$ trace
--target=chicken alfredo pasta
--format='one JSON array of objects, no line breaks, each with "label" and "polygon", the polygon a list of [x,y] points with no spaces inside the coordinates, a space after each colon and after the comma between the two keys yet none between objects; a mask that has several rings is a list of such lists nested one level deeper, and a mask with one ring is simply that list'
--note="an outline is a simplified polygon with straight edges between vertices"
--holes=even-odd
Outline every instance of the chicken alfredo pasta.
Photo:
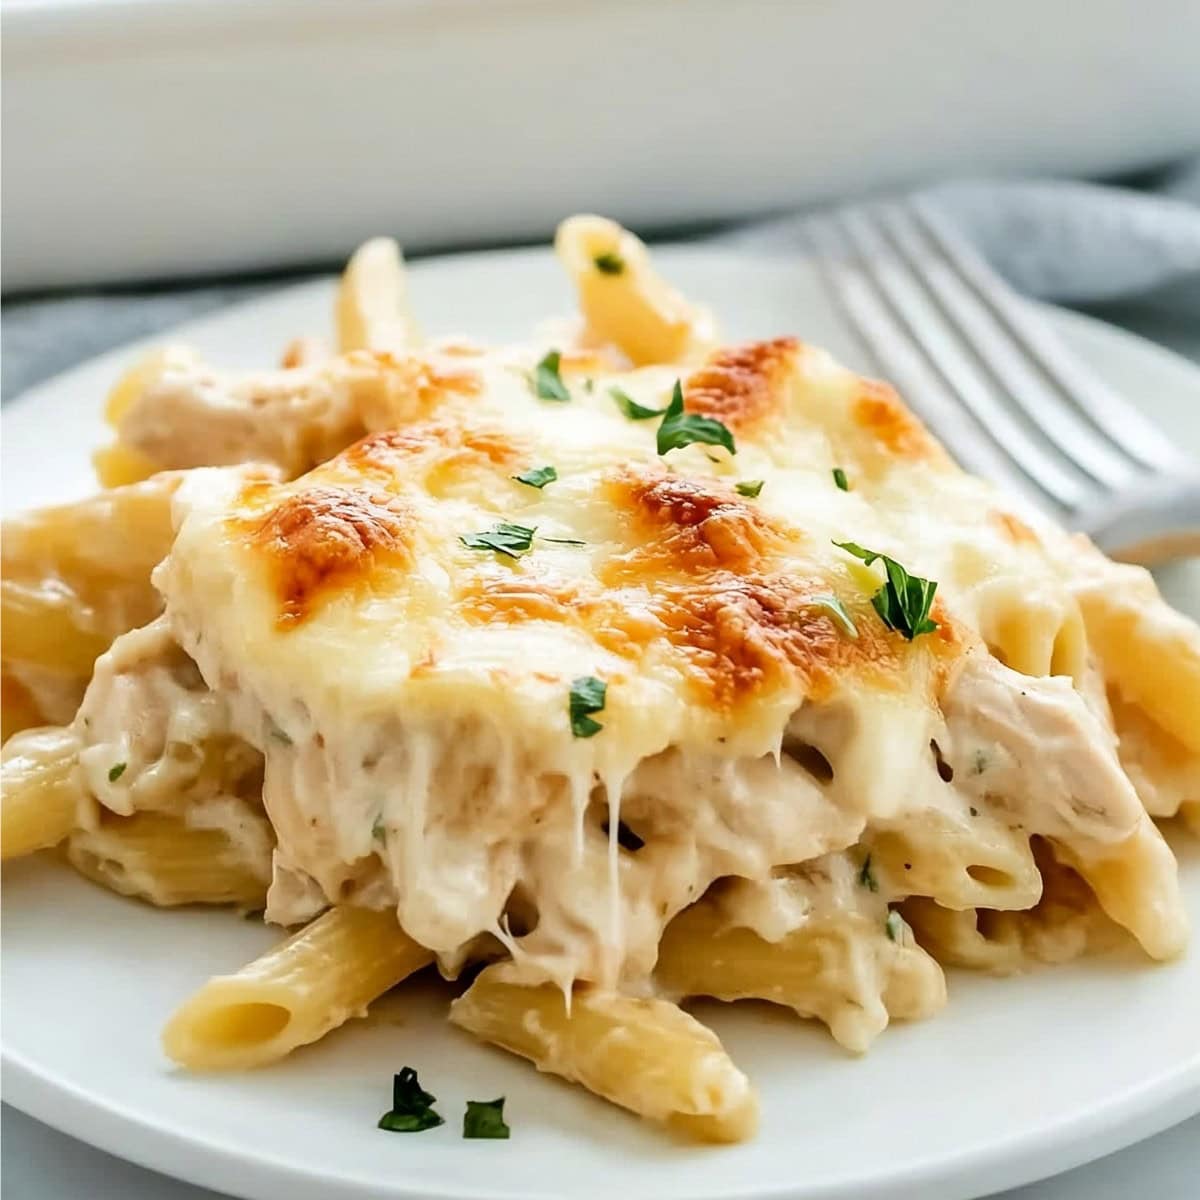
[{"label": "chicken alfredo pasta", "polygon": [[841,1045],[860,1052],[893,1020],[932,1016],[946,1000],[942,963],[1007,970],[1132,940],[1155,960],[1180,954],[1187,938],[1174,858],[1151,818],[1177,815],[1200,828],[1200,630],[1164,605],[1146,571],[1114,562],[959,470],[888,385],[861,378],[794,337],[724,346],[707,315],[657,277],[639,240],[600,217],[574,217],[558,230],[557,251],[578,291],[581,317],[529,347],[421,341],[406,308],[403,261],[390,241],[369,242],[352,258],[337,296],[337,352],[297,342],[279,369],[235,375],[171,346],[133,368],[108,401],[115,442],[98,453],[99,496],[6,522],[3,583],[5,727],[3,845],[6,857],[57,845],[88,878],[156,904],[219,903],[258,909],[292,934],[267,956],[186,998],[165,1029],[166,1054],[191,1069],[260,1066],[324,1035],[422,967],[471,980],[449,1012],[455,1024],[693,1138],[737,1141],[755,1128],[756,1094],[713,1034],[677,1004],[688,996],[762,997],[824,1022]]}]

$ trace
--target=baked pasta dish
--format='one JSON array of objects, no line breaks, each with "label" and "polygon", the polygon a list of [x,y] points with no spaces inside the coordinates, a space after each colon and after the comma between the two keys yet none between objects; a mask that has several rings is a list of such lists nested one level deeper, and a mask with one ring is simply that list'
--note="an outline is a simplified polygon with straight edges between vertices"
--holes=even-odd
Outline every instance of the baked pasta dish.
[{"label": "baked pasta dish", "polygon": [[264,1066],[325,1035],[426,966],[464,984],[448,1015],[457,1026],[691,1138],[732,1142],[754,1132],[756,1093],[712,1032],[679,1005],[690,997],[761,998],[822,1022],[847,1051],[863,1052],[891,1021],[932,1017],[946,1001],[945,965],[1004,972],[1133,941],[1153,960],[1180,955],[1188,935],[1174,859],[1154,820],[1175,816],[1200,832],[1200,629],[1165,605],[1146,570],[1117,563],[959,469],[888,385],[858,376],[795,337],[726,346],[709,316],[656,275],[643,244],[612,221],[581,215],[560,226],[556,247],[580,309],[518,347],[422,339],[408,310],[403,259],[390,240],[369,241],[352,257],[337,291],[335,349],[294,342],[278,369],[233,374],[173,345],[135,365],[108,397],[114,440],[95,456],[103,489],[90,499],[9,519],[3,527],[4,857],[53,847],[90,880],[157,905],[228,904],[290,931],[264,958],[209,981],[171,1016],[162,1038],[168,1058],[197,1071]]}]

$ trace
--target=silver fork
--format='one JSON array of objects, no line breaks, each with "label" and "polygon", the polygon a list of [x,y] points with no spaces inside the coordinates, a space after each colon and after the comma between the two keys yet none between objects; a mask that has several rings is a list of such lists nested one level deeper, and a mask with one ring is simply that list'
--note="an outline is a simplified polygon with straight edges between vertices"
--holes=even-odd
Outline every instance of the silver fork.
[{"label": "silver fork", "polygon": [[1031,503],[1090,535],[1107,553],[1148,563],[1200,552],[1200,468],[1141,413],[1106,386],[1069,352],[1037,312],[1002,281],[931,205],[920,200],[896,200],[842,210],[806,221],[806,237],[832,294],[880,366],[963,465],[1022,494]]}]

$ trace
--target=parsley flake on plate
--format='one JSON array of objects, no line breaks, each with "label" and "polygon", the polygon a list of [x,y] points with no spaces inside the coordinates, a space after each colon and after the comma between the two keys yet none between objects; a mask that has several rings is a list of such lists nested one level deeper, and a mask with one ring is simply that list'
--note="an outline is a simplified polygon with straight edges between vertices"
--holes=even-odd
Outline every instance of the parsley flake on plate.
[{"label": "parsley flake on plate", "polygon": [[528,527],[507,522],[498,522],[489,530],[460,537],[460,542],[469,549],[493,551],[515,559],[530,550],[536,527]]},{"label": "parsley flake on plate", "polygon": [[614,386],[609,389],[609,393],[624,416],[631,420],[637,421],[650,419],[664,415],[667,408],[655,409],[644,406],[638,403],[621,388]]},{"label": "parsley flake on plate", "polygon": [[585,676],[575,679],[571,684],[569,694],[569,714],[571,730],[575,737],[588,738],[603,730],[603,726],[592,718],[591,714],[603,711],[606,701],[607,683],[593,676]]},{"label": "parsley flake on plate", "polygon": [[421,1088],[417,1074],[413,1068],[406,1066],[393,1077],[393,1093],[392,1108],[379,1119],[378,1128],[394,1132],[418,1132],[444,1124],[443,1118],[432,1107],[437,1098]]},{"label": "parsley flake on plate", "polygon": [[932,633],[939,625],[928,616],[938,586],[936,582],[910,575],[904,567],[886,555],[865,548],[855,543],[835,541],[833,544],[860,559],[868,566],[882,558],[888,579],[872,597],[872,604],[888,628],[898,632],[911,641],[921,634]]},{"label": "parsley flake on plate", "polygon": [[832,473],[833,478],[837,487],[844,492],[849,492],[848,480],[845,471],[840,467],[834,467]]},{"label": "parsley flake on plate", "polygon": [[751,498],[756,498],[760,495],[765,483],[763,479],[738,482],[735,486],[735,490],[742,495]]},{"label": "parsley flake on plate", "polygon": [[902,942],[905,923],[899,912],[894,910],[889,910],[885,923],[885,931],[890,941],[897,943]]},{"label": "parsley flake on plate", "polygon": [[570,402],[571,396],[560,375],[561,353],[556,350],[551,350],[537,363],[532,379],[535,395],[539,398],[559,402]]},{"label": "parsley flake on plate", "polygon": [[110,783],[115,783],[125,772],[128,765],[124,762],[120,762],[115,764],[109,769],[107,777]]},{"label": "parsley flake on plate", "polygon": [[619,254],[612,252],[604,252],[594,257],[593,264],[600,273],[608,275],[619,275],[623,273],[626,264]]},{"label": "parsley flake on plate", "polygon": [[555,467],[549,465],[541,467],[532,468],[510,477],[516,481],[538,489],[544,488],[548,483],[556,481],[558,477]]},{"label": "parsley flake on plate", "polygon": [[684,401],[681,383],[677,380],[674,387],[671,401],[664,413],[663,420],[657,431],[657,452],[661,457],[671,450],[694,444],[721,445],[731,454],[737,454],[732,432],[721,422],[712,418],[684,412]]},{"label": "parsley flake on plate", "polygon": [[510,1129],[503,1119],[504,1096],[492,1101],[467,1101],[463,1124],[463,1137],[467,1139],[509,1139]]}]

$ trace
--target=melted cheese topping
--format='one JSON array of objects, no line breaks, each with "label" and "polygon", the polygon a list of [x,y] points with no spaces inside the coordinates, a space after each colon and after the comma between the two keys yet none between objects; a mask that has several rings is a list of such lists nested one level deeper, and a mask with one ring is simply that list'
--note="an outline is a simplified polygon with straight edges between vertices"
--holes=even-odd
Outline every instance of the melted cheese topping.
[{"label": "melted cheese topping", "polygon": [[[774,869],[852,846],[868,830],[928,848],[952,828],[964,829],[932,895],[942,903],[1029,906],[1028,836],[1039,832],[1069,847],[1074,864],[1118,861],[1131,845],[1159,870],[1144,912],[1123,918],[1155,953],[1173,953],[1184,933],[1171,860],[1119,765],[1108,717],[1071,682],[1088,678],[1088,643],[1069,579],[1073,560],[1091,553],[959,471],[888,387],[852,375],[818,350],[783,338],[717,352],[683,379],[686,410],[724,421],[738,451],[695,445],[658,455],[655,420],[628,420],[612,396],[614,387],[648,408],[664,409],[677,375],[662,366],[609,375],[596,355],[562,356],[570,403],[538,398],[531,378],[540,352],[446,348],[384,364],[393,386],[368,388],[357,412],[372,433],[295,481],[274,481],[225,470],[195,471],[177,495],[175,548],[156,574],[172,633],[228,707],[231,728],[265,756],[264,802],[278,838],[268,916],[289,924],[339,900],[395,907],[402,927],[453,967],[481,934],[500,939],[528,979],[619,981],[646,977],[665,924],[723,875],[766,880]],[[885,626],[870,602],[882,576],[833,544],[844,539],[892,555],[914,573],[938,581],[934,632],[909,641]],[[596,736],[574,737],[567,707],[573,680],[591,675],[608,684]],[[463,544],[502,521],[532,530],[529,550],[509,557]],[[558,478],[539,490],[513,477],[550,464]],[[757,499],[738,494],[735,483],[766,480]],[[853,631],[830,611],[829,596],[846,609]]]}]

